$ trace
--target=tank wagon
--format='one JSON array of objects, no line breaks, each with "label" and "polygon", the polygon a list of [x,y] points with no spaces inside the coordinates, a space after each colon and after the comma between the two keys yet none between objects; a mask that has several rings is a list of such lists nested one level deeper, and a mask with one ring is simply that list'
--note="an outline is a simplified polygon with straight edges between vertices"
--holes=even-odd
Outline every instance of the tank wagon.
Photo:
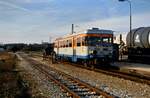
[{"label": "tank wagon", "polygon": [[[150,61],[150,27],[139,27],[141,28],[133,29],[131,33],[129,32],[126,39],[127,43],[128,51],[128,59],[130,60],[143,61],[150,62],[149,59]],[[130,38],[131,36],[131,40]]]},{"label": "tank wagon", "polygon": [[[54,51],[52,56],[53,60],[52,58],[53,64],[56,60],[57,59],[61,60],[64,59],[73,62],[80,62],[84,64],[85,65],[90,65],[95,64],[93,65],[100,63],[108,63],[112,61],[117,58],[112,57],[114,56],[113,52],[117,54],[117,52],[112,49],[115,49],[113,43],[113,31],[111,30],[102,30],[98,28],[93,28],[91,29],[86,30],[88,31],[78,33],[74,33],[69,35],[63,36],[65,37],[57,38],[54,42]],[[116,54],[115,57],[117,57]]]}]

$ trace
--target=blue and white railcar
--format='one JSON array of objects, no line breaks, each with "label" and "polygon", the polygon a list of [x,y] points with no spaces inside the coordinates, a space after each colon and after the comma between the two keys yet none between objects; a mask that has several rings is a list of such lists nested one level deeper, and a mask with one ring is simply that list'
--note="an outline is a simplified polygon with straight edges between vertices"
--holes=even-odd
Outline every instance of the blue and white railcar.
[{"label": "blue and white railcar", "polygon": [[54,51],[57,57],[57,58],[66,59],[75,62],[82,61],[86,61],[86,62],[91,60],[95,60],[96,62],[103,61],[109,61],[113,59],[113,31],[109,30],[103,30],[96,28],[91,28],[93,29],[88,29],[88,30],[84,32],[76,33],[64,36],[65,37],[57,38],[54,42]]}]

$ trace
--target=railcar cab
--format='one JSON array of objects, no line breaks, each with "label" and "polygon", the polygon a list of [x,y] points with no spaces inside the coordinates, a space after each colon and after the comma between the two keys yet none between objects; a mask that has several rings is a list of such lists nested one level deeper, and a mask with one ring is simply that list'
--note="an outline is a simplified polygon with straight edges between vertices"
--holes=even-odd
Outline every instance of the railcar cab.
[{"label": "railcar cab", "polygon": [[[84,55],[86,57],[83,59],[86,59],[86,61],[93,60],[93,58],[95,63],[102,62],[107,62],[112,60],[113,52],[113,31],[109,30],[100,30],[97,28],[93,28],[92,30],[88,30],[85,34],[80,35],[79,37],[81,41],[78,40],[78,39],[77,37],[78,46],[80,45],[81,51],[86,50],[86,53],[84,54],[80,53],[80,55]],[[78,43],[80,42],[81,44]],[[81,60],[81,57],[80,58]]]}]

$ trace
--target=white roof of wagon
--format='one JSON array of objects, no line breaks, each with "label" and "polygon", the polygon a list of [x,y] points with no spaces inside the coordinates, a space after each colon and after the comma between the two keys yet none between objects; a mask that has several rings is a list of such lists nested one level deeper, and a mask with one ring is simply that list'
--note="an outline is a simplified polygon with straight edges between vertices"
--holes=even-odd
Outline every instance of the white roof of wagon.
[{"label": "white roof of wagon", "polygon": [[101,29],[97,28],[94,28],[86,30],[85,34],[86,33],[91,33],[89,34],[93,33],[96,34],[94,33],[98,34],[96,33],[101,34],[113,34],[114,31],[110,30]]},{"label": "white roof of wagon", "polygon": [[91,28],[93,29],[88,29],[84,31],[71,34],[68,34],[62,37],[55,39],[58,40],[69,37],[75,36],[81,34],[113,34],[114,31],[110,30],[101,29],[97,28]]},{"label": "white roof of wagon", "polygon": [[81,34],[113,34],[114,31],[110,30],[101,29],[97,28],[91,28],[93,29],[89,29],[76,33],[65,35],[68,36]]}]

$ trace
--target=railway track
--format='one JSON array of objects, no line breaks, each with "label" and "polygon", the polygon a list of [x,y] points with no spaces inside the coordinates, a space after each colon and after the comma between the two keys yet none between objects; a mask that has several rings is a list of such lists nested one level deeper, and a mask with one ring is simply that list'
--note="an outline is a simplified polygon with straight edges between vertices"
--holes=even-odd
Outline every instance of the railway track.
[{"label": "railway track", "polygon": [[[134,81],[140,83],[146,84],[150,85],[150,77],[138,74],[135,72],[126,73],[128,72],[122,72],[118,70],[116,70],[109,68],[110,69],[102,67],[100,68],[94,68],[86,67],[80,64],[76,64],[68,62],[63,62],[61,63],[70,64],[74,66],[77,66],[81,68],[87,69],[88,70],[92,70],[93,71],[102,73],[116,77],[117,77],[129,80]],[[35,55],[38,56],[40,55]],[[41,55],[40,57],[42,57]]]},{"label": "railway track", "polygon": [[136,73],[133,72],[129,73],[124,72],[117,70],[109,68],[109,69],[103,67],[99,68],[96,68],[86,67],[82,65],[78,64],[70,63],[66,62],[64,63],[70,64],[74,66],[79,66],[77,67],[83,68],[89,70],[90,70],[101,73],[108,75],[110,75],[114,77],[117,77],[122,78],[128,80],[134,81],[138,83],[141,83],[150,85],[150,77],[144,76],[145,75],[140,75]]},{"label": "railway track", "polygon": [[69,97],[74,98],[117,98],[116,96],[112,95],[109,94],[104,91],[103,91],[92,86],[82,81],[67,74],[63,72],[61,72],[53,68],[40,63],[32,59],[27,56],[23,55],[21,55],[24,59],[31,63],[33,68],[37,69],[37,70],[46,75],[47,78],[48,76],[48,79],[52,81],[56,84],[61,87],[62,91]]}]

